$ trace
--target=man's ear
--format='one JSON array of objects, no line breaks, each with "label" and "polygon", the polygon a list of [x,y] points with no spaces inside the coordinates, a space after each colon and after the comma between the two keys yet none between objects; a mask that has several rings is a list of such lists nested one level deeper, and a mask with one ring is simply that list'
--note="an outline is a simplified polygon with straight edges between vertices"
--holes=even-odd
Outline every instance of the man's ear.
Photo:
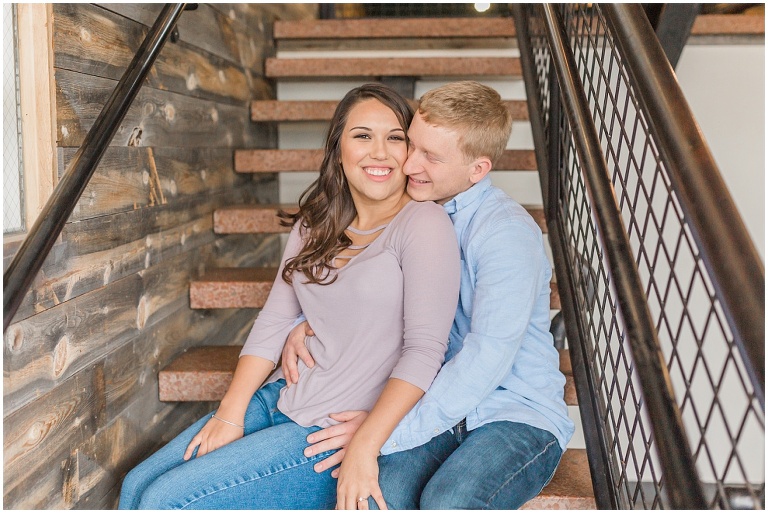
[{"label": "man's ear", "polygon": [[478,183],[481,180],[491,171],[492,167],[492,163],[490,159],[486,157],[481,157],[472,162],[472,170],[470,176],[470,181],[474,184]]}]

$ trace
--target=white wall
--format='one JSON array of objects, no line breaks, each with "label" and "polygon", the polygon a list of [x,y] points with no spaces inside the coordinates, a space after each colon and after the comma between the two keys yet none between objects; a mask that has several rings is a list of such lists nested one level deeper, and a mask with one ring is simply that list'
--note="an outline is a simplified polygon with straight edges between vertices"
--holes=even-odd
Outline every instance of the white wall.
[{"label": "white wall", "polygon": [[765,259],[765,44],[753,45],[687,45],[682,53],[676,72],[681,87],[708,143],[724,179],[735,201],[750,234],[763,261]]}]

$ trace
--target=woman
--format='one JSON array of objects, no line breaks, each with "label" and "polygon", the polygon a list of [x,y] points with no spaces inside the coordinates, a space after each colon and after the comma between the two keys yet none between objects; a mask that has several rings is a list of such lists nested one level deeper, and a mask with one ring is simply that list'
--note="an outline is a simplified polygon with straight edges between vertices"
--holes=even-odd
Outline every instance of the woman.
[{"label": "woman", "polygon": [[[318,180],[302,195],[298,214],[282,216],[293,225],[278,276],[245,344],[231,384],[217,411],[204,417],[127,475],[122,487],[120,507],[148,509],[273,509],[366,508],[369,495],[385,508],[378,485],[377,455],[384,441],[429,386],[442,363],[458,296],[458,247],[450,220],[439,205],[415,202],[405,193],[406,177],[401,169],[408,155],[406,134],[413,110],[395,91],[372,83],[349,91],[335,111],[325,143],[325,155]],[[304,457],[307,435],[335,423],[328,414],[344,410],[371,410],[347,448],[337,484],[329,471],[315,474],[312,465],[330,453]],[[308,341],[317,360],[313,369],[303,369],[299,382],[287,389],[278,371],[259,389],[276,366],[284,341],[302,311],[316,332]]]}]

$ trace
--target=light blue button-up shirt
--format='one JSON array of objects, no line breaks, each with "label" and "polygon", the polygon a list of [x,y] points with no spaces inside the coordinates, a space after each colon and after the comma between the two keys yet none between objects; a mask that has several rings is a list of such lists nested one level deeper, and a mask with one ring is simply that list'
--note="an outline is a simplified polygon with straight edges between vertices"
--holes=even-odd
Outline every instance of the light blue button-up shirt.
[{"label": "light blue button-up shirt", "polygon": [[492,421],[520,422],[551,432],[564,451],[575,429],[563,398],[565,378],[559,369],[559,356],[549,332],[551,266],[545,251],[541,230],[524,208],[491,184],[490,177],[485,178],[443,206],[451,218],[461,247],[461,285],[459,303],[450,335],[445,363],[427,392],[399,424],[381,450],[382,455],[418,447],[466,418],[467,428],[472,430]]}]

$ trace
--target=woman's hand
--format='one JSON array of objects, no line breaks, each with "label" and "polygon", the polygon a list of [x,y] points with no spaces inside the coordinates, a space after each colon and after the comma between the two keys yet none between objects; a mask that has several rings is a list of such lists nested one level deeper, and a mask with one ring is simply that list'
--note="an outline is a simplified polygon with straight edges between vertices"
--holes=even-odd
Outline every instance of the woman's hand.
[{"label": "woman's hand", "polygon": [[368,510],[368,498],[372,496],[381,510],[387,509],[378,481],[379,469],[377,461],[378,454],[366,454],[370,451],[361,450],[355,447],[353,442],[348,449],[340,467],[337,488],[337,502],[336,509],[353,509]]},{"label": "woman's hand", "polygon": [[298,359],[301,359],[309,368],[313,367],[315,363],[305,344],[306,337],[315,335],[307,321],[303,321],[292,329],[287,338],[282,352],[281,365],[282,371],[286,381],[286,387],[298,382],[299,375],[298,370]]},{"label": "woman's hand", "polygon": [[192,440],[187,448],[183,457],[185,461],[191,458],[195,448],[199,446],[196,458],[200,457],[238,439],[243,437],[244,433],[243,428],[225,423],[213,416]]}]

